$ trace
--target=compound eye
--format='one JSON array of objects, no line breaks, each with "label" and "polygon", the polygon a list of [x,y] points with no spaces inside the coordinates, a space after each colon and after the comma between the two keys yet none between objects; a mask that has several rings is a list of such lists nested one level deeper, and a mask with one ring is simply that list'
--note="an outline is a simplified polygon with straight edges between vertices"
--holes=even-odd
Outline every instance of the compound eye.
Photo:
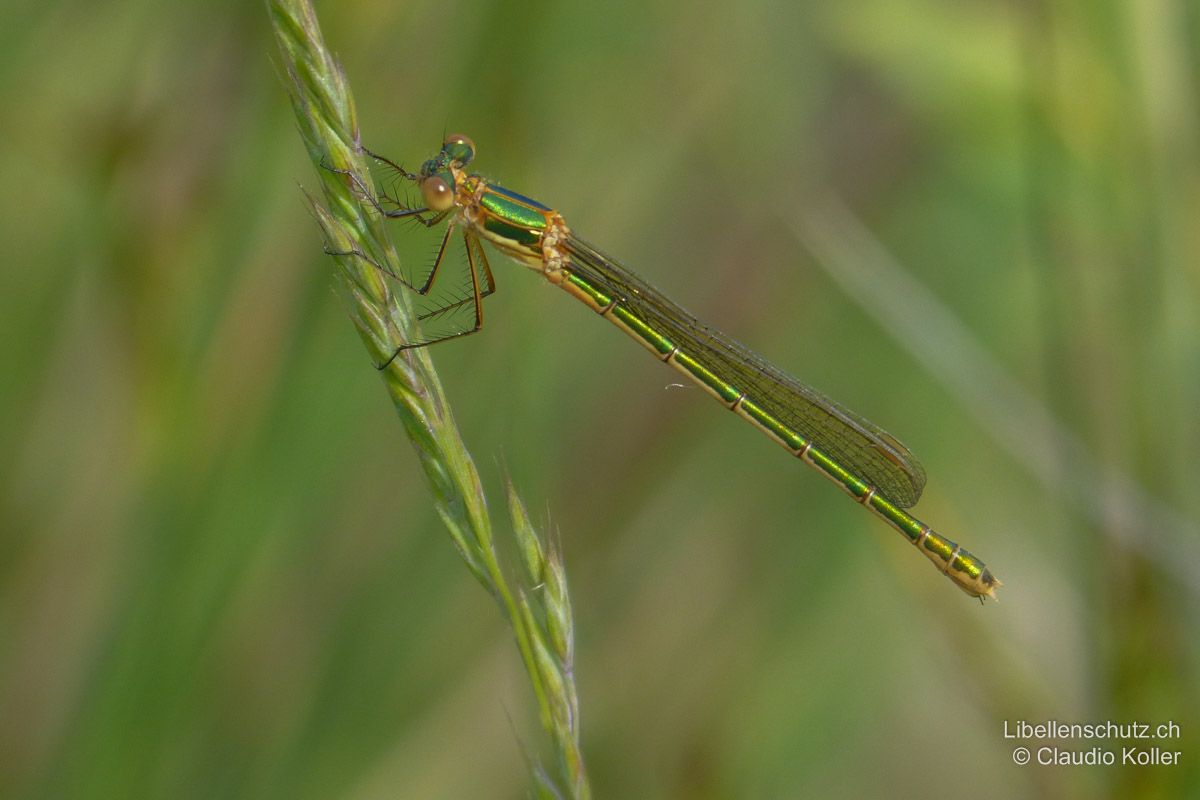
[{"label": "compound eye", "polygon": [[454,204],[454,192],[450,183],[441,176],[431,176],[421,181],[420,187],[425,204],[429,209],[435,212],[442,212],[451,208]]},{"label": "compound eye", "polygon": [[472,160],[475,154],[475,144],[470,138],[462,134],[451,134],[443,144],[442,151],[452,160],[464,166]]}]

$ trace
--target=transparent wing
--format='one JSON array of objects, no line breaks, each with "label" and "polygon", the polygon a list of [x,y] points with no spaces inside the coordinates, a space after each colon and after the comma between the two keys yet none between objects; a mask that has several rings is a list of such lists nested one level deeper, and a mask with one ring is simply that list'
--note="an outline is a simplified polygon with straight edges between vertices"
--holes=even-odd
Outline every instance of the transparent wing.
[{"label": "transparent wing", "polygon": [[740,343],[701,322],[636,275],[589,244],[572,236],[567,246],[571,256],[570,269],[604,289],[625,306],[722,379],[746,393],[747,397],[903,508],[917,503],[925,484],[925,471],[910,451],[883,429],[785,374]]}]

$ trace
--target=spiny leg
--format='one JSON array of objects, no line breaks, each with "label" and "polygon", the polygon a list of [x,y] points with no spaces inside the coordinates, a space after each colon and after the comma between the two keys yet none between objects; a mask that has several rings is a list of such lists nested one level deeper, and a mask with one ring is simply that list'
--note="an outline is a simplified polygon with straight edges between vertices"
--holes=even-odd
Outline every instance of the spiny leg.
[{"label": "spiny leg", "polygon": [[448,225],[439,247],[435,260],[429,274],[421,287],[416,290],[419,294],[424,295],[428,294],[436,279],[441,265],[445,256],[448,243],[452,235],[454,229],[454,225]]},{"label": "spiny leg", "polygon": [[[495,283],[489,263],[480,243],[467,229],[463,230],[472,290],[467,297],[431,310],[418,316],[418,320],[430,320],[450,314],[470,303],[474,311],[474,324],[470,327],[424,341],[405,344],[398,347],[384,363],[376,366],[383,370],[404,350],[428,345],[478,332],[483,326],[482,299],[495,291]],[[399,201],[384,194],[377,196],[367,187],[363,179],[352,170],[335,168],[323,163],[322,167],[334,173],[348,177],[355,191],[369,203],[383,218],[392,219],[411,218],[429,228],[442,222],[454,209],[448,209],[429,217],[423,216],[431,211],[427,208],[404,208]],[[450,224],[441,242],[433,266],[423,285],[418,287],[398,276],[357,248],[347,251],[334,251],[327,247],[326,252],[335,255],[352,255],[363,259],[375,267],[423,296],[427,296],[434,284],[445,257],[454,226]],[[392,169],[405,180],[419,181],[422,176],[410,172],[389,159],[362,147],[362,152]],[[398,207],[394,209],[386,208],[380,203],[380,198]],[[484,272],[481,283],[480,268]]]},{"label": "spiny leg", "polygon": [[[442,221],[454,209],[448,209],[428,219],[420,216],[431,209],[425,208],[407,208],[395,199],[383,194],[385,199],[397,206],[395,211],[388,212],[380,211],[384,216],[390,218],[412,217],[426,227],[433,227]],[[421,181],[423,176],[417,173],[410,172],[397,163],[360,145],[359,149],[369,157],[388,166],[402,178],[417,183]]]},{"label": "spiny leg", "polygon": [[[333,167],[322,161],[321,167],[332,173],[346,177],[350,180],[356,194],[369,203],[380,216],[389,219],[411,218],[427,227],[433,227],[445,219],[452,209],[437,213],[429,218],[421,216],[431,211],[426,207],[406,208],[399,201],[385,194],[377,196],[356,172],[350,169]],[[380,197],[398,208],[392,209],[385,208],[380,201]],[[403,172],[404,177],[416,180],[419,176],[411,176],[411,173]],[[398,169],[393,163],[386,163]]]},{"label": "spiny leg", "polygon": [[480,241],[477,237],[464,230],[464,239],[469,258],[473,255],[482,269],[484,287],[481,293],[482,298],[495,292],[495,283],[488,259]]},{"label": "spiny leg", "polygon": [[474,325],[470,328],[461,330],[424,341],[400,345],[383,364],[377,365],[378,370],[386,369],[399,354],[405,350],[423,347],[479,332],[483,326],[483,309],[482,298],[494,292],[494,282],[491,277],[490,267],[486,262],[486,256],[482,256],[489,287],[485,289],[481,283],[479,275],[480,266],[477,262],[477,255],[482,255],[482,250],[469,232],[464,231],[464,240],[467,252],[468,268],[471,280],[471,293],[468,297],[433,310],[419,316],[418,320],[430,320],[472,303],[474,311]]},{"label": "spiny leg", "polygon": [[469,231],[464,231],[464,242],[466,247],[475,311],[475,324],[473,329],[461,333],[458,335],[467,335],[477,332],[483,328],[483,309],[481,287],[479,276],[479,269],[471,245],[473,238]]},{"label": "spiny leg", "polygon": [[[346,255],[353,254],[361,257],[403,283],[407,287],[412,289],[422,296],[427,296],[431,290],[438,276],[441,266],[445,259],[447,247],[454,230],[454,225],[448,225],[440,244],[433,264],[427,277],[422,285],[418,287],[406,280],[399,278],[389,270],[385,269],[376,262],[359,251],[353,251],[346,253],[332,253],[339,255]],[[489,267],[487,273],[488,284],[494,288]],[[444,217],[449,212],[443,212],[438,218]],[[491,294],[490,289],[483,294]]]},{"label": "spiny leg", "polygon": [[[468,259],[468,267],[471,278],[471,292],[463,299],[446,304],[419,315],[418,320],[428,320],[444,315],[469,303],[473,304],[475,314],[474,327],[423,343],[429,344],[455,337],[473,334],[481,330],[483,323],[483,312],[482,299],[494,293],[495,287],[489,266],[477,239],[468,232],[464,232],[464,242]],[[481,262],[486,281],[481,282],[479,278]]]},{"label": "spiny leg", "polygon": [[360,150],[371,158],[387,165],[397,172],[400,176],[409,180],[416,181],[422,177],[418,174],[409,172],[401,166],[384,156],[377,154],[365,147],[360,145]]},{"label": "spiny leg", "polygon": [[326,243],[323,247],[323,251],[326,255],[335,256],[353,256],[358,257],[385,274],[407,285],[404,279],[394,273],[386,265],[382,265],[364,252],[356,247],[349,250],[337,250],[333,249]]},{"label": "spiny leg", "polygon": [[[464,231],[464,242],[473,278],[472,291],[463,299],[445,304],[419,315],[418,320],[428,320],[444,315],[467,304],[476,302],[476,292],[480,300],[494,293],[495,284],[486,255],[478,238]],[[480,307],[474,328],[453,335],[464,335],[478,331],[482,325],[482,310]],[[476,281],[474,277],[482,271],[482,281]]]},{"label": "spiny leg", "polygon": [[[402,208],[390,209],[384,208],[377,197],[368,188],[360,176],[352,170],[345,168],[336,168],[322,161],[321,167],[335,174],[348,177],[355,192],[364,199],[384,218],[391,219],[412,218],[428,228],[442,222],[451,210],[441,212],[428,219],[420,215],[428,212],[429,208]],[[435,262],[433,273],[420,288],[369,256],[358,248],[347,250],[335,250],[326,245],[323,251],[330,255],[341,256],[351,255],[362,259],[408,288],[424,295],[429,291],[438,262]],[[416,177],[386,159],[382,159],[406,177]],[[399,206],[399,202],[383,194],[384,199]],[[445,248],[444,239],[438,258],[439,263]],[[364,149],[372,158],[382,158],[374,154]]]}]

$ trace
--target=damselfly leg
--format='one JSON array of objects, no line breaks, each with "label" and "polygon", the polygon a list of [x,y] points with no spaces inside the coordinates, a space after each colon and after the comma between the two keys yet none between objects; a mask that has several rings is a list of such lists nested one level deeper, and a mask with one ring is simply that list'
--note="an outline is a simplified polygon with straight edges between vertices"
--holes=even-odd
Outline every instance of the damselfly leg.
[{"label": "damselfly leg", "polygon": [[[346,179],[354,193],[386,220],[412,220],[429,231],[446,222],[445,231],[440,231],[432,262],[427,268],[401,275],[357,247],[346,250],[337,250],[326,246],[325,253],[358,258],[415,293],[414,311],[422,334],[420,339],[400,344],[378,368],[386,368],[402,350],[426,346],[478,332],[483,324],[482,299],[495,291],[495,281],[486,256],[478,240],[469,228],[462,226],[461,237],[454,235],[462,223],[455,216],[455,206],[435,211],[425,206],[410,205],[386,192],[373,192],[365,179],[354,171],[322,164],[325,169]],[[401,180],[414,181],[420,178],[392,161],[363,148],[363,152],[384,165]],[[401,258],[401,264],[421,263],[422,258]]]}]

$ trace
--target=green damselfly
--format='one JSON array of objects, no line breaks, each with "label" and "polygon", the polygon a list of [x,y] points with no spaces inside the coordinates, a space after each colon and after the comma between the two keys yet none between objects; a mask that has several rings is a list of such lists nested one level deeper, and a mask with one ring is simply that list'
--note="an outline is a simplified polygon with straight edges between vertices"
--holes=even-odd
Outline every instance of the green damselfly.
[{"label": "green damselfly", "polygon": [[925,484],[925,471],[906,447],[879,427],[788,376],[738,342],[705,325],[619,263],[574,234],[558,211],[465,171],[477,151],[467,136],[455,135],[446,138],[439,153],[414,174],[386,158],[364,151],[418,187],[424,204],[413,208],[385,194],[374,195],[354,173],[342,171],[386,219],[412,219],[427,227],[448,223],[432,265],[422,280],[405,280],[376,264],[424,297],[429,298],[457,229],[461,231],[469,276],[467,285],[427,306],[419,315],[427,338],[400,346],[382,369],[403,350],[477,332],[483,326],[482,301],[496,286],[481,240],[539,273],[627,333],[661,360],[671,365],[734,412],[846,491],[851,497],[896,529],[961,589],[975,598],[992,597],[1001,584],[980,560],[904,511],[918,501]]}]

